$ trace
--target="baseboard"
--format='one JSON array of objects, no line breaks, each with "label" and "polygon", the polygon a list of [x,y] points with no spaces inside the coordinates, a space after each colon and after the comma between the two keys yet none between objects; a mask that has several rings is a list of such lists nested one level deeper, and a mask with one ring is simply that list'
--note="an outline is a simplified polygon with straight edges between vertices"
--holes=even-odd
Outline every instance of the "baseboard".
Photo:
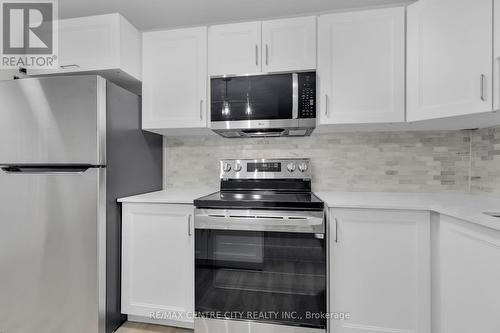
[{"label": "baseboard", "polygon": [[181,328],[194,329],[194,322],[188,322],[172,320],[160,319],[153,319],[145,317],[140,316],[128,315],[128,321],[152,324],[177,327]]}]

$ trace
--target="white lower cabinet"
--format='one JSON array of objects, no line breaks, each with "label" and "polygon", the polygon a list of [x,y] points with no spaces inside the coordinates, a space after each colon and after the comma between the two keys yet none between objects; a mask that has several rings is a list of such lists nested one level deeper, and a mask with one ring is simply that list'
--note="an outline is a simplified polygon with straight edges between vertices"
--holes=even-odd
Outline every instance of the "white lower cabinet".
[{"label": "white lower cabinet", "polygon": [[441,215],[439,222],[433,231],[433,261],[435,261],[433,273],[433,333],[467,333],[478,332],[485,333],[496,333],[500,331],[500,231],[494,230],[450,217]]},{"label": "white lower cabinet", "polygon": [[190,328],[195,327],[192,315],[194,311],[194,241],[193,206],[177,204],[124,203],[122,213],[122,313],[127,314],[130,319]]},{"label": "white lower cabinet", "polygon": [[330,320],[330,333],[430,333],[430,303],[431,299],[430,280],[430,212],[416,211],[358,209],[330,209],[329,214],[330,260],[330,312],[339,313],[349,313],[349,320]]}]

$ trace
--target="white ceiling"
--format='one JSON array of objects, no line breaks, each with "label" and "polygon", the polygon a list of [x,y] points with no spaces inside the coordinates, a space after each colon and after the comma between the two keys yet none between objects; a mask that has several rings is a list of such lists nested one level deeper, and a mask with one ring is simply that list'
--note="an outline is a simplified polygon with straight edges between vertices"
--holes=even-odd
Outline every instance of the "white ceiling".
[{"label": "white ceiling", "polygon": [[125,16],[140,30],[151,30],[164,28],[212,24],[216,23],[231,22],[292,16],[329,11],[336,11],[351,8],[385,6],[395,4],[409,2],[408,0],[59,0],[59,17],[67,18],[103,14],[118,12]]}]

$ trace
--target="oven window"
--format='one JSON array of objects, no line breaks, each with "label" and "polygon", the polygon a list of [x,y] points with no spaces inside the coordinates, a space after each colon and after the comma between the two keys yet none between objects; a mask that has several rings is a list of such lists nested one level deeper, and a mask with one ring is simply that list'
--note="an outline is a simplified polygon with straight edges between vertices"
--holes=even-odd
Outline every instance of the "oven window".
[{"label": "oven window", "polygon": [[211,79],[211,121],[232,121],[245,120],[288,119],[292,119],[292,98],[293,94],[292,87],[292,74],[276,74],[274,75],[263,75],[242,77],[222,78],[217,78]]},{"label": "oven window", "polygon": [[308,313],[322,314],[326,312],[326,265],[325,240],[315,238],[313,234],[247,231],[209,230],[197,229],[195,235],[195,250],[196,254],[195,267],[195,305],[197,314],[205,317],[250,320],[307,327],[326,328],[326,320],[308,316]]}]

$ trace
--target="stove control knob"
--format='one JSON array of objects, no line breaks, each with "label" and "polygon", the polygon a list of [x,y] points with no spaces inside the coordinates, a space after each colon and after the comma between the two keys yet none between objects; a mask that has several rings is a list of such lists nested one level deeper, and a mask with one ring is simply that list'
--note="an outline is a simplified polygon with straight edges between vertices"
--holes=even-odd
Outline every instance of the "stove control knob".
[{"label": "stove control knob", "polygon": [[234,171],[238,172],[242,170],[242,168],[241,164],[237,163],[236,165],[235,163],[234,170]]},{"label": "stove control knob", "polygon": [[292,163],[288,163],[287,166],[287,170],[290,172],[294,172],[296,169],[296,164],[291,162]]},{"label": "stove control knob", "polygon": [[231,165],[228,163],[224,163],[223,166],[223,171],[225,172],[229,172],[231,169]]},{"label": "stove control knob", "polygon": [[302,172],[303,172],[307,171],[308,167],[307,163],[303,162],[298,165],[298,169]]}]

